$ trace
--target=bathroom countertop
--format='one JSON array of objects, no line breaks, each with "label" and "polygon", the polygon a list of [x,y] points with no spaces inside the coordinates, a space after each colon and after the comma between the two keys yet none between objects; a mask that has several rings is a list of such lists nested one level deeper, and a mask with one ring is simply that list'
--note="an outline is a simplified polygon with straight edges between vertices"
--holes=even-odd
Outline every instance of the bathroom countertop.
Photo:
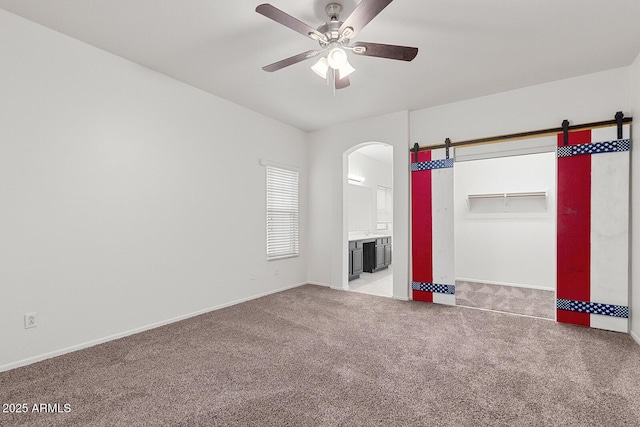
[{"label": "bathroom countertop", "polygon": [[373,239],[391,237],[393,237],[391,235],[387,234],[368,234],[361,233],[363,234],[359,234],[349,235],[348,241],[353,241],[362,240]]}]

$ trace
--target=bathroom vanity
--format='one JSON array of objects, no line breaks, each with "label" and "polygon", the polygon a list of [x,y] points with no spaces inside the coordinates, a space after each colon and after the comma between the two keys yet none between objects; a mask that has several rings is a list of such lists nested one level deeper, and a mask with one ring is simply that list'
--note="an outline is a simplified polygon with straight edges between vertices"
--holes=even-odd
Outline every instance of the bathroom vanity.
[{"label": "bathroom vanity", "polygon": [[391,236],[381,235],[372,235],[354,238],[350,238],[349,243],[348,257],[349,263],[349,281],[359,277],[361,273],[366,272],[372,273],[386,268],[391,264],[392,258],[392,240]]}]

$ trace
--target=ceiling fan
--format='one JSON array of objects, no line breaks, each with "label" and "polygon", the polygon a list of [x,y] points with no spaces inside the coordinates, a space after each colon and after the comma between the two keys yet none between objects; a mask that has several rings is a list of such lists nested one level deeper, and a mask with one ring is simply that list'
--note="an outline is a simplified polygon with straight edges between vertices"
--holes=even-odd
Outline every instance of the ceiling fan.
[{"label": "ceiling fan", "polygon": [[418,52],[418,48],[367,42],[359,42],[351,43],[351,39],[355,36],[393,0],[362,0],[348,17],[342,22],[339,17],[342,10],[342,5],[338,3],[329,3],[325,9],[329,20],[315,29],[267,3],[258,6],[255,11],[319,43],[320,48],[307,51],[263,67],[265,71],[272,72],[327,52],[327,57],[323,56],[311,67],[314,72],[325,79],[329,78],[333,80],[335,89],[341,89],[350,85],[349,76],[355,69],[349,64],[346,51],[350,51],[357,55],[385,58],[397,60],[410,61],[414,59]]}]

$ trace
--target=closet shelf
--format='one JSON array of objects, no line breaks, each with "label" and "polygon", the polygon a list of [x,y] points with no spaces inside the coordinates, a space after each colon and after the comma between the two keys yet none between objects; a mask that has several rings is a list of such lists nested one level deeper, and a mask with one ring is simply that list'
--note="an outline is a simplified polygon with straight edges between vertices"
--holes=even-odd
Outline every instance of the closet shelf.
[{"label": "closet shelf", "polygon": [[470,194],[466,195],[468,200],[477,199],[495,199],[510,198],[533,197],[547,197],[547,191],[530,191],[526,192],[516,192],[494,193]]},{"label": "closet shelf", "polygon": [[500,209],[505,212],[512,211],[512,207],[517,212],[534,212],[546,210],[548,193],[545,189],[544,191],[530,191],[512,192],[467,194],[467,205],[470,210],[478,210],[485,213],[496,212]]}]

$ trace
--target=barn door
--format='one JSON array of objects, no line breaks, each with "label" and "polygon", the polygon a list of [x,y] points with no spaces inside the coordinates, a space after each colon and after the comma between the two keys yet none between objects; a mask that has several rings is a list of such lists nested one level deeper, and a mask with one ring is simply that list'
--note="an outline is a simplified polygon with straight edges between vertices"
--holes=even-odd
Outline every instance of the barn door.
[{"label": "barn door", "polygon": [[445,149],[429,151],[419,151],[417,160],[411,153],[412,233],[412,299],[421,301],[455,305],[454,219],[453,198],[453,159],[447,159]]},{"label": "barn door", "polygon": [[629,303],[629,169],[630,131],[629,126],[624,126],[620,135],[615,127],[570,132],[566,146],[563,134],[558,135],[557,164],[558,209],[557,214],[557,321],[628,333]]}]

